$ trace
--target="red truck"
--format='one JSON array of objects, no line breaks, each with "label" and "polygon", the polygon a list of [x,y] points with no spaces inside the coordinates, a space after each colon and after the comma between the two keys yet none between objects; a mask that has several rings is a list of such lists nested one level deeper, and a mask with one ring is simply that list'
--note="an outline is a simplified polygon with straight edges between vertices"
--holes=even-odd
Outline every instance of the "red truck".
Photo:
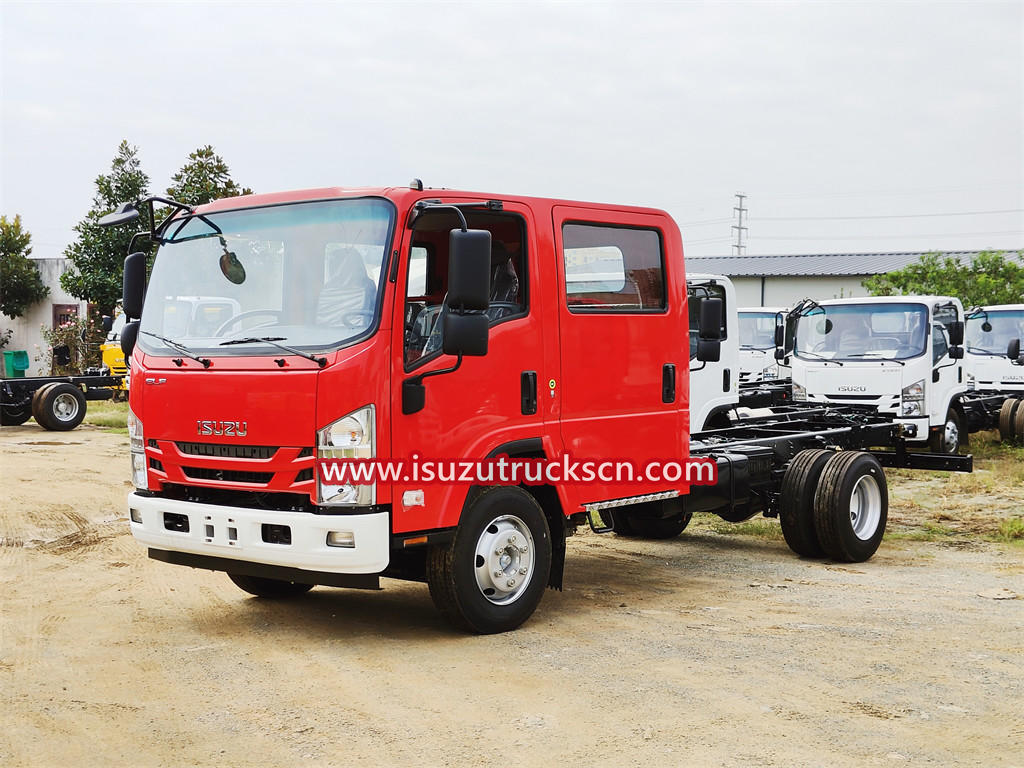
[{"label": "red truck", "polygon": [[[719,467],[718,485],[689,487],[679,477],[643,476],[627,485],[603,474],[586,483],[510,484],[425,483],[406,472],[384,481],[330,484],[316,468],[324,459],[565,459],[628,459],[637,466],[688,459],[691,441],[688,420],[688,370],[720,355],[723,300],[709,295],[688,307],[681,237],[670,215],[655,209],[424,188],[417,181],[404,188],[333,188],[231,198],[194,208],[159,197],[122,205],[102,222],[109,226],[133,221],[141,205],[168,204],[172,209],[159,226],[136,237],[160,245],[148,283],[142,251],[125,259],[124,310],[133,319],[121,334],[131,373],[129,429],[135,490],[128,499],[132,533],[159,561],[226,572],[239,587],[261,597],[301,595],[315,584],[376,589],[380,576],[426,581],[440,611],[456,625],[479,633],[511,630],[531,616],[547,587],[561,588],[566,536],[588,521],[595,530],[665,538],[681,533],[694,511],[709,510],[731,520],[779,512],[810,550],[848,561],[871,557],[884,531],[888,497],[881,465],[923,466],[903,450],[899,428],[881,417],[808,409],[773,431],[741,425],[702,436],[699,450]],[[832,495],[815,505],[819,477],[828,476]],[[890,459],[862,452],[820,450],[883,446]],[[700,325],[699,343],[690,350],[688,325]],[[953,457],[936,457],[944,469],[964,469]],[[216,311],[195,314],[196,296]]]}]

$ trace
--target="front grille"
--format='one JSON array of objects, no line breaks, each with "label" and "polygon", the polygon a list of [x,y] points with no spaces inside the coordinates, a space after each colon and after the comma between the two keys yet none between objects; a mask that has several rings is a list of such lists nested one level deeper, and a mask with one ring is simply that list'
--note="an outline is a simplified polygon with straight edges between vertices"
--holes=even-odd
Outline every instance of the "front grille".
[{"label": "front grille", "polygon": [[182,466],[182,472],[191,479],[260,484],[268,484],[273,477],[273,472],[255,472],[210,468],[205,468]]},{"label": "front grille", "polygon": [[846,393],[834,395],[827,394],[826,397],[833,400],[849,400],[872,401],[880,399],[881,396],[877,395],[866,395],[844,394]]},{"label": "front grille", "polygon": [[314,473],[312,468],[307,468],[297,473],[295,480],[297,482],[310,481],[314,479]]},{"label": "front grille", "polygon": [[191,455],[211,457],[251,459],[271,459],[277,451],[278,447],[202,443],[194,442],[175,442],[176,446],[181,453]]}]

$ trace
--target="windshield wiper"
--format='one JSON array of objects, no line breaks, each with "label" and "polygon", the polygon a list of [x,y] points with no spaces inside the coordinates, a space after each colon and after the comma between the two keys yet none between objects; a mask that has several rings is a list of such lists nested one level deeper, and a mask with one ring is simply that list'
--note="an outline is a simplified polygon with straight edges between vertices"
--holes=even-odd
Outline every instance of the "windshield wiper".
[{"label": "windshield wiper", "polygon": [[[202,358],[195,355],[190,349],[178,342],[147,331],[139,331],[143,334],[159,340],[181,354],[202,364],[204,368],[209,368],[212,362],[207,358]],[[180,358],[171,360],[179,367],[184,363]]]},{"label": "windshield wiper", "polygon": [[765,346],[747,345],[741,344],[739,349],[748,350],[766,351],[775,347],[773,346]]},{"label": "windshield wiper", "polygon": [[898,363],[902,366],[907,365],[904,361],[899,359],[878,355],[873,352],[867,352],[863,353],[852,353],[847,355],[848,358],[854,358],[858,357],[876,359],[885,362],[885,361]]},{"label": "windshield wiper", "polygon": [[811,359],[817,359],[829,363],[833,363],[841,367],[844,366],[842,362],[834,359],[828,358],[815,352],[809,351],[802,351],[796,353],[798,357],[811,356]]},{"label": "windshield wiper", "polygon": [[[318,357],[309,353],[278,343],[279,341],[286,340],[286,337],[248,337],[221,342],[220,346],[224,346],[251,343],[267,343],[290,353],[303,357],[316,363],[321,368],[325,366],[327,362],[326,357]],[[283,361],[278,362],[279,367],[283,367]]]},{"label": "windshield wiper", "polygon": [[967,351],[978,354],[1001,357],[1005,356],[1005,353],[994,352],[983,348],[977,347],[967,346]]}]

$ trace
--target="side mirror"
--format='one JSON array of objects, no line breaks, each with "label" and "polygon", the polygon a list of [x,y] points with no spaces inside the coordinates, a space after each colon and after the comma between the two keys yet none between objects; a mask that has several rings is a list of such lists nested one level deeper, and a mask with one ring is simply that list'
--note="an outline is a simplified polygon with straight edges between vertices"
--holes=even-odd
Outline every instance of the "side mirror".
[{"label": "side mirror", "polygon": [[950,358],[956,360],[963,359],[964,355],[964,348],[961,346],[950,346],[948,353]]},{"label": "side mirror", "polygon": [[1009,342],[1007,350],[1007,357],[1016,362],[1020,357],[1021,342],[1020,338],[1015,338]]},{"label": "side mirror", "polygon": [[124,312],[128,318],[141,318],[144,300],[146,283],[146,255],[140,251],[129,255],[125,260],[123,278],[123,294],[122,301]]},{"label": "side mirror", "polygon": [[103,315],[101,319],[101,328],[105,333],[109,333],[112,329],[113,323],[113,318],[108,315]]},{"label": "side mirror", "polygon": [[721,341],[717,339],[710,340],[700,339],[698,343],[696,358],[702,362],[719,362],[721,358]]},{"label": "side mirror", "polygon": [[486,356],[488,349],[489,321],[488,315],[482,313],[460,314],[450,311],[443,316],[442,350],[445,354],[452,355],[477,356]]},{"label": "side mirror", "polygon": [[135,203],[129,202],[119,204],[113,212],[107,214],[99,219],[98,224],[102,227],[108,227],[121,225],[138,219],[140,215]]},{"label": "side mirror", "polygon": [[963,344],[964,338],[964,325],[963,321],[953,321],[948,325],[947,329],[951,346],[958,346]]},{"label": "side mirror", "polygon": [[[699,334],[701,341],[717,341],[722,339],[722,327],[724,316],[724,304],[721,298],[706,298],[701,301],[699,319],[700,325]],[[714,361],[718,360],[717,356]]]},{"label": "side mirror", "polygon": [[778,361],[783,360],[786,356],[786,351],[778,345],[774,352],[774,359]]},{"label": "side mirror", "polygon": [[446,302],[449,308],[457,312],[468,310],[485,310],[489,307],[491,252],[491,232],[484,230],[464,230],[455,229],[450,232],[449,249],[448,288]]},{"label": "side mirror", "polygon": [[139,328],[139,321],[127,322],[121,333],[120,340],[120,345],[126,361],[130,359],[137,340]]},{"label": "side mirror", "polygon": [[785,343],[785,327],[782,325],[776,325],[774,329],[774,346],[781,349]]}]

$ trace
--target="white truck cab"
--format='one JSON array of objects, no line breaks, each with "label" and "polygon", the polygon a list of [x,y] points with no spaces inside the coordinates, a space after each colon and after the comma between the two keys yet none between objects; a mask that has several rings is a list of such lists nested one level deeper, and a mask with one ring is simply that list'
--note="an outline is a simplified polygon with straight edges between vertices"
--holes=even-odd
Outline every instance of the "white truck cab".
[{"label": "white truck cab", "polygon": [[[775,380],[790,377],[790,367],[781,360],[776,360],[775,329],[780,316],[785,320],[790,308],[778,307],[749,307],[738,309],[739,357],[739,378],[741,383]],[[789,354],[792,348],[792,325],[787,325],[785,353]]]},{"label": "white truck cab", "polygon": [[809,302],[797,318],[794,349],[791,361],[794,400],[876,406],[879,412],[894,414],[900,422],[917,431],[913,442],[929,441],[933,452],[955,453],[966,439],[967,425],[960,397],[968,390],[963,361],[964,310],[958,298],[939,296],[893,296]]},{"label": "white truck cab", "polygon": [[[690,433],[729,425],[727,413],[738,404],[739,397],[738,376],[739,340],[735,289],[730,279],[721,275],[690,273],[687,277],[689,309],[690,409]],[[714,362],[701,362],[696,359],[700,326],[700,300],[704,298],[718,298],[723,300],[724,306],[719,360]]]},{"label": "white truck cab", "polygon": [[1024,366],[1018,365],[1007,356],[1008,344],[1014,339],[1024,339],[1024,304],[978,306],[967,313],[965,336],[965,380],[969,389],[980,392],[1024,393]]}]

